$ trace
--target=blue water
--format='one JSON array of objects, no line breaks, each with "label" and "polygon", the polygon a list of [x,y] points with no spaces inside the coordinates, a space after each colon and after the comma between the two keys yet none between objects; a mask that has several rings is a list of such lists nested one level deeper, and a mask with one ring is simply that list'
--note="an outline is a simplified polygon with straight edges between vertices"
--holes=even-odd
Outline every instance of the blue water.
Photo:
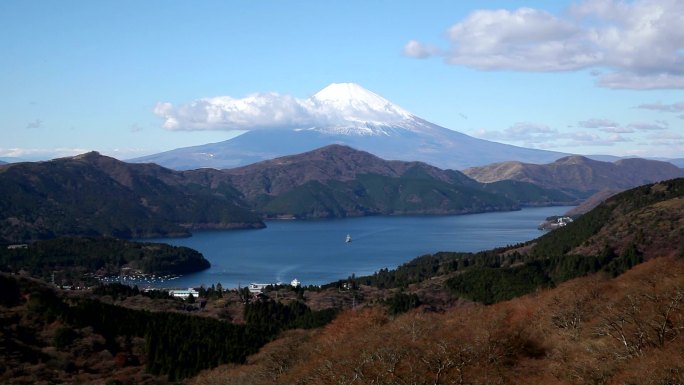
[{"label": "blue water", "polygon": [[[527,208],[520,211],[451,216],[385,216],[324,220],[298,221],[270,221],[263,230],[201,231],[188,238],[158,239],[152,241],[187,246],[199,251],[213,264],[209,270],[187,275],[157,286],[191,287],[221,283],[224,288],[243,286],[253,282],[264,283],[289,282],[296,277],[304,285],[328,283],[354,274],[358,276],[370,274],[382,268],[393,268],[418,256],[441,251],[479,251],[530,240],[543,234],[536,228],[546,217],[565,213],[570,207],[545,207],[541,208]],[[344,243],[347,233],[353,237],[352,243]]]}]

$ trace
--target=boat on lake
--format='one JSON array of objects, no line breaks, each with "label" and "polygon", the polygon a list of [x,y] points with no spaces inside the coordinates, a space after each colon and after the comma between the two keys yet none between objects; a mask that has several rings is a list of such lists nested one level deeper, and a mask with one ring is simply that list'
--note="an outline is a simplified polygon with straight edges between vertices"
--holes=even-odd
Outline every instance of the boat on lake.
[{"label": "boat on lake", "polygon": [[352,238],[350,234],[347,234],[345,241],[347,243],[348,243],[352,242]]}]

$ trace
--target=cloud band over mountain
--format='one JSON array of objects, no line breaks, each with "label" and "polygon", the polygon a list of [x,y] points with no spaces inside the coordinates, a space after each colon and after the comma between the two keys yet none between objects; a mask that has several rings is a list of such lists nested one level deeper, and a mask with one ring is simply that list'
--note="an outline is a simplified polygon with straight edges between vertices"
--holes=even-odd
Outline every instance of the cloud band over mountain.
[{"label": "cloud band over mountain", "polygon": [[233,130],[284,129],[323,127],[346,127],[380,123],[400,122],[411,117],[411,114],[378,95],[352,83],[334,83],[307,99],[299,99],[290,95],[271,92],[267,93],[256,93],[243,98],[235,98],[228,96],[222,96],[199,99],[176,107],[167,102],[159,102],[153,110],[154,114],[163,119],[163,127],[170,130]]}]

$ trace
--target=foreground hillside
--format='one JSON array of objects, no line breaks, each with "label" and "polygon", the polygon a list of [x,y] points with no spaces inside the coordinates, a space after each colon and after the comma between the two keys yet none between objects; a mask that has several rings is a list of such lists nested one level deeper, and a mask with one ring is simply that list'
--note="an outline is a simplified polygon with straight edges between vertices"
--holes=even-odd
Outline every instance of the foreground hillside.
[{"label": "foreground hillside", "polygon": [[350,310],[341,315],[322,331],[289,333],[249,358],[247,365],[223,367],[201,374],[189,383],[196,384],[336,384],[343,383],[382,384],[681,384],[684,380],[684,260],[672,258],[658,258],[641,265],[614,280],[601,275],[575,279],[555,288],[491,306],[475,305],[463,306],[440,314],[420,308],[395,318],[376,308]]},{"label": "foreground hillside", "polygon": [[[107,384],[156,384],[173,383],[196,374],[201,370],[229,362],[240,363],[283,330],[294,328],[304,329],[323,326],[337,314],[334,310],[315,312],[300,302],[285,304],[269,302],[253,302],[244,305],[245,321],[239,324],[222,321],[203,313],[197,316],[200,306],[191,301],[183,301],[161,292],[143,292],[125,285],[109,285],[86,291],[63,291],[39,281],[25,277],[0,272],[0,384],[80,384],[84,383]],[[128,296],[146,297],[144,309],[127,307],[112,303],[115,299]]]},{"label": "foreground hillside", "polygon": [[[444,252],[419,257],[391,271],[384,269],[368,277],[354,277],[322,287],[271,287],[256,299],[245,289],[227,292],[218,287],[200,288],[198,302],[192,297],[184,302],[162,293],[149,293],[123,285],[102,286],[90,291],[64,291],[24,277],[0,274],[0,381],[20,384],[45,383],[103,383],[108,379],[126,383],[162,383],[181,381],[200,384],[334,384],[338,383],[387,384],[507,383],[614,384],[678,384],[684,382],[684,241],[684,178],[636,188],[614,196],[574,222],[528,243],[475,253]],[[634,223],[633,237],[615,231]]]}]

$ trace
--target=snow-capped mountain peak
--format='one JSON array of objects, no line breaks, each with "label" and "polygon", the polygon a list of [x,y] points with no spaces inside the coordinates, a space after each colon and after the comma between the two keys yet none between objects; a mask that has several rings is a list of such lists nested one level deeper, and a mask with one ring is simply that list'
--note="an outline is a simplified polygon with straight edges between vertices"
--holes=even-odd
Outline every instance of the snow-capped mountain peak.
[{"label": "snow-capped mountain peak", "polygon": [[370,91],[355,83],[332,83],[311,97],[312,101],[322,104],[326,104],[340,110],[347,110],[351,109],[356,110],[375,111],[395,114],[405,119],[412,117],[409,112],[395,105],[386,99]]},{"label": "snow-capped mountain peak", "polygon": [[368,135],[389,134],[383,127],[404,127],[406,122],[414,120],[414,115],[384,98],[354,83],[333,83],[323,89],[306,101],[311,110],[322,118],[318,121],[328,123],[319,125],[316,129],[323,131],[342,133]]},{"label": "snow-capped mountain peak", "polygon": [[475,138],[431,123],[412,114],[382,97],[354,83],[333,83],[307,99],[273,93],[254,94],[240,100],[228,97],[202,99],[176,108],[170,103],[158,103],[154,112],[165,120],[165,127],[172,129],[240,129],[248,132],[223,142],[184,148],[136,159],[135,162],[154,162],[171,168],[190,169],[204,167],[221,168],[234,167],[280,156],[308,151],[331,144],[344,144],[350,147],[370,152],[383,158],[411,161],[422,161],[442,168],[459,169],[502,161],[517,160],[528,163],[549,163],[567,154],[516,147]]}]

